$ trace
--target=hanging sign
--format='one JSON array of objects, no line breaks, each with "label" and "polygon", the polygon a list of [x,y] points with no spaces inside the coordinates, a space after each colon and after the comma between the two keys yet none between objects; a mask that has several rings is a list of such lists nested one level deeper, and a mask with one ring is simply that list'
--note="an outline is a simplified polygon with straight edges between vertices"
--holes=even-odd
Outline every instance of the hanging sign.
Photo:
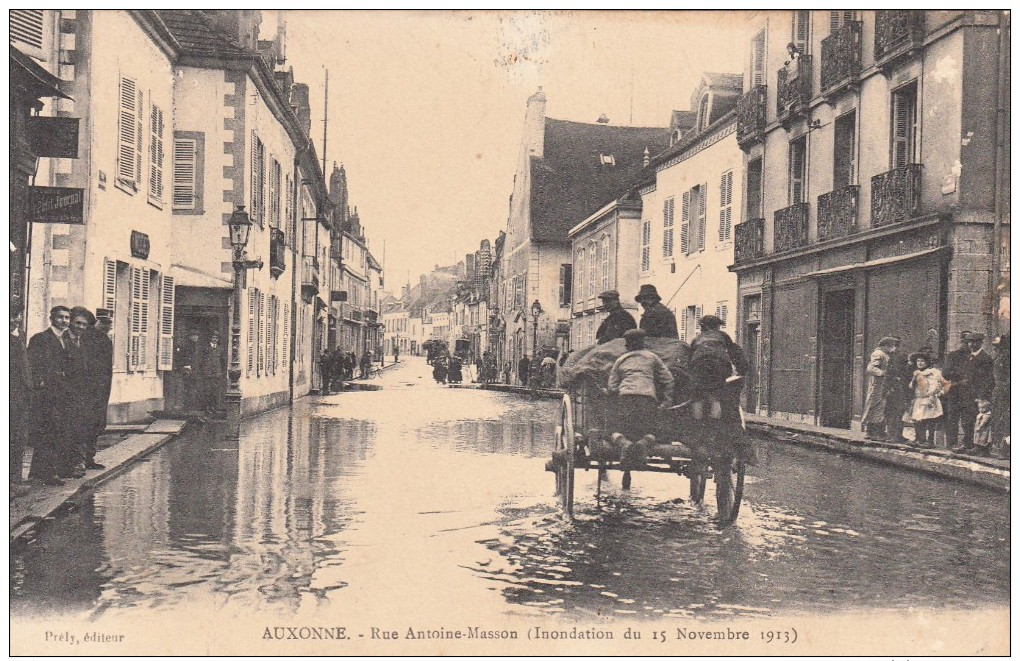
[{"label": "hanging sign", "polygon": [[83,204],[84,198],[84,190],[79,188],[29,186],[29,211],[28,218],[30,222],[45,223],[84,224]]},{"label": "hanging sign", "polygon": [[78,159],[79,129],[79,118],[71,117],[58,117],[30,116],[28,120],[28,129],[32,152],[37,157],[67,158]]}]

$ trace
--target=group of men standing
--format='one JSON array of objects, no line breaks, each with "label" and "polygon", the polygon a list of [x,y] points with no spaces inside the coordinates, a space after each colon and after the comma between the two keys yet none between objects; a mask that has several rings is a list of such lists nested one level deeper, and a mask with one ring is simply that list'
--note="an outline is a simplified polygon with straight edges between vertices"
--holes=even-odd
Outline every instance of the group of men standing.
[{"label": "group of men standing", "polygon": [[220,336],[217,330],[210,331],[209,338],[203,341],[198,328],[193,328],[188,331],[187,341],[175,347],[174,367],[181,376],[181,382],[183,386],[183,406],[188,411],[197,411],[215,415],[223,409],[223,394],[226,384],[226,356],[219,343]]},{"label": "group of men standing", "polygon": [[10,459],[11,495],[22,495],[27,489],[22,483],[22,464],[26,445],[31,442],[33,454],[29,477],[50,486],[63,485],[63,478],[82,478],[88,470],[105,468],[96,462],[97,440],[104,430],[112,383],[113,347],[109,334],[112,323],[112,311],[101,309],[95,314],[83,307],[56,306],[50,310],[50,327],[31,337],[26,350],[20,331],[23,315],[22,305],[15,300],[11,307],[10,327],[11,454]]},{"label": "group of men standing", "polygon": [[326,395],[339,390],[341,381],[352,380],[356,369],[360,371],[360,378],[367,379],[370,374],[373,355],[371,351],[366,351],[359,360],[355,352],[344,352],[339,347],[331,351],[323,351],[319,359],[319,363],[321,382],[321,394]]}]

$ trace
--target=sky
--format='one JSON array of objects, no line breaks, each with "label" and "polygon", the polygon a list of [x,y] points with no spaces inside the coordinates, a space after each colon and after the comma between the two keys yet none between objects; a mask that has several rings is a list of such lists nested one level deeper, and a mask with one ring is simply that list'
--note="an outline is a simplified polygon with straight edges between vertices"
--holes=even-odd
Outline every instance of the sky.
[{"label": "sky", "polygon": [[[702,71],[742,73],[745,59],[744,16],[738,12],[579,11],[569,12],[501,11],[285,11],[287,66],[293,66],[296,80],[311,85],[313,141],[322,158],[324,78],[329,69],[327,157],[327,177],[334,161],[345,164],[352,206],[356,205],[373,254],[385,265],[386,288],[393,291],[436,266],[451,264],[474,252],[483,238],[493,239],[505,227],[528,97],[541,86],[547,98],[547,117],[593,123],[603,113],[616,125],[668,126],[671,109],[689,110],[691,95]],[[263,9],[262,39],[275,35],[278,12]]]}]

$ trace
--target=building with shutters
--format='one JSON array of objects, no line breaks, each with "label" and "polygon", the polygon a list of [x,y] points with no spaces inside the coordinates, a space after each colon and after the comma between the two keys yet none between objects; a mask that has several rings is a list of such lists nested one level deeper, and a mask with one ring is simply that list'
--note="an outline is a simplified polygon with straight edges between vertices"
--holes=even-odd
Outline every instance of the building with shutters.
[{"label": "building with shutters", "polygon": [[743,77],[739,74],[704,73],[692,93],[689,112],[674,111],[671,147],[650,158],[645,179],[640,185],[640,223],[639,248],[631,258],[637,266],[637,283],[625,282],[634,292],[620,290],[626,305],[633,304],[633,297],[640,285],[653,284],[662,298],[662,303],[675,314],[680,338],[689,342],[699,333],[697,320],[708,313],[718,316],[730,327],[738,280],[727,268],[732,263],[734,215],[741,205],[742,153],[737,144],[735,107],[741,95]]},{"label": "building with shutters", "polygon": [[737,334],[756,366],[747,408],[780,418],[839,428],[858,428],[865,395],[867,357],[884,335],[899,335],[907,352],[929,344],[940,356],[956,348],[961,330],[996,332],[996,287],[1008,272],[1009,202],[1009,16],[1003,11],[793,11],[756,13],[749,18],[744,93],[737,108],[736,138],[744,154],[743,201],[735,212],[733,272],[738,276]]},{"label": "building with shutters", "polygon": [[[528,99],[522,137],[509,207],[506,235],[499,267],[499,296],[495,304],[500,316],[499,326],[503,344],[502,359],[516,364],[523,354],[532,355],[536,345],[569,349],[571,302],[563,293],[569,285],[572,260],[569,230],[586,216],[622,194],[642,169],[645,152],[657,153],[669,145],[669,131],[666,127],[656,128],[614,126],[606,119],[593,124],[546,118],[546,95],[540,90]],[[536,300],[541,307],[536,330],[531,308]]]}]

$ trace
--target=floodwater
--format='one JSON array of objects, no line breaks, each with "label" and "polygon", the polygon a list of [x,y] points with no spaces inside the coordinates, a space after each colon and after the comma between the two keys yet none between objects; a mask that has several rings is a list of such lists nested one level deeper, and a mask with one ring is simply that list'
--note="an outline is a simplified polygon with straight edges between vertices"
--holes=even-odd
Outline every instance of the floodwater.
[{"label": "floodwater", "polygon": [[309,399],[246,421],[241,442],[232,444],[198,433],[186,435],[96,489],[78,508],[46,527],[32,544],[12,548],[10,585],[12,616],[58,614],[98,621],[131,610],[159,615],[185,612],[201,603],[235,615],[243,613],[397,619],[443,610],[480,617],[509,615],[578,620],[604,616],[623,618],[707,618],[871,610],[1009,607],[1009,496],[813,449],[759,443],[760,464],[750,469],[739,519],[727,529],[715,525],[712,484],[701,507],[687,503],[687,481],[674,475],[635,474],[633,490],[622,492],[615,472],[595,502],[595,472],[577,474],[576,522],[563,521],[553,498],[553,476],[543,470],[552,445],[558,402],[473,390],[444,389],[430,381],[424,362],[413,360],[374,382],[385,389]]}]

